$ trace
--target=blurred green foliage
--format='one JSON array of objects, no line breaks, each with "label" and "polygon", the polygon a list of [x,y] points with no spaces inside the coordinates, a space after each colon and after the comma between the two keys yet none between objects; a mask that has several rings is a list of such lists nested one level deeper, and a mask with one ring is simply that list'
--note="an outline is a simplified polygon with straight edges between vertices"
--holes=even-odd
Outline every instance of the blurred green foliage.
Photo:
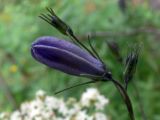
[{"label": "blurred green foliage", "polygon": [[[118,5],[117,0],[69,0],[49,0],[51,1],[43,0],[12,0],[14,1],[6,0],[1,0],[0,9],[0,79],[5,81],[9,88],[15,100],[18,105],[22,102],[33,98],[35,91],[42,89],[53,95],[55,91],[56,91],[80,82],[86,81],[88,79],[74,77],[48,68],[41,64],[40,64],[33,59],[30,54],[30,47],[33,41],[38,37],[48,35],[57,36],[55,37],[69,39],[63,36],[53,28],[38,17],[39,14],[46,12],[46,7],[50,7],[54,9],[57,15],[70,25],[77,35],[80,36],[89,32],[102,31],[106,31],[106,37],[97,36],[93,41],[96,49],[114,75],[118,80],[121,76],[124,66],[119,64],[114,57],[107,46],[106,40],[114,40],[118,42],[123,58],[127,57],[127,53],[134,44],[142,44],[142,50],[141,52],[137,70],[134,80],[138,87],[140,96],[144,106],[144,109],[149,120],[160,120],[160,97],[159,93],[160,89],[160,34],[160,12],[152,10],[147,2],[138,6],[134,6],[130,3],[129,3],[125,13],[120,10]],[[107,114],[109,113],[112,119],[127,120],[128,116],[126,109],[121,99],[113,85],[109,83],[104,84],[98,83],[99,84],[90,85],[98,88],[105,95],[111,100],[108,108],[106,108]],[[12,104],[7,98],[5,86],[1,83],[0,86],[0,111],[10,111],[13,109]],[[130,83],[128,92],[132,99],[135,113],[137,120],[142,120],[139,108],[139,104],[135,95],[135,90]],[[62,97],[79,97],[82,92],[88,85],[82,87],[78,87],[72,90],[67,91],[58,95]],[[142,28],[144,29],[135,34],[126,35],[124,31],[133,33],[133,29],[138,29]],[[107,32],[112,35],[107,36]]]}]

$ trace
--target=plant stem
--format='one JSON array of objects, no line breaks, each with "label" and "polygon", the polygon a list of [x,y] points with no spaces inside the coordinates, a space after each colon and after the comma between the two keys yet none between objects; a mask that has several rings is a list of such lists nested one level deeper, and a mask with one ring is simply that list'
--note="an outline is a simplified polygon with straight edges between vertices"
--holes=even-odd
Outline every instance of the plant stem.
[{"label": "plant stem", "polygon": [[64,89],[60,90],[54,93],[57,94],[58,94],[70,89],[80,86],[82,86],[87,84],[99,82],[100,81],[95,81],[91,80],[91,81],[86,82],[74,85],[75,86],[68,87]]},{"label": "plant stem", "polygon": [[135,120],[133,109],[131,101],[127,93],[122,85],[117,81],[112,78],[110,79],[112,83],[113,82],[115,86],[120,93],[126,105],[129,115],[131,120]]}]

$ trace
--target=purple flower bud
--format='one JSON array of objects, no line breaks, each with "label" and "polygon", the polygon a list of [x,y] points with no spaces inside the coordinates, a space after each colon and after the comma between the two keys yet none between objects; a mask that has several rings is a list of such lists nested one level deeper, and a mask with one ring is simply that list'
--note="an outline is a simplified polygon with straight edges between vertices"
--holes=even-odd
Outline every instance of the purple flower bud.
[{"label": "purple flower bud", "polygon": [[93,76],[98,77],[102,77],[106,72],[104,68],[104,66],[102,62],[95,58],[87,52],[74,44],[68,41],[58,39],[58,38],[47,36],[43,37],[41,37],[36,40],[32,45],[31,50],[32,56],[38,61],[50,67],[64,72],[72,75],[81,76],[85,75],[85,76],[89,77]]}]

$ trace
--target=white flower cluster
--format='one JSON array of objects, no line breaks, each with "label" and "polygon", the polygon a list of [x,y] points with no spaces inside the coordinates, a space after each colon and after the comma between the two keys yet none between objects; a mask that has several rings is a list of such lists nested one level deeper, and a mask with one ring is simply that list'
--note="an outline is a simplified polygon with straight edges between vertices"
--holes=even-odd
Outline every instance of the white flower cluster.
[{"label": "white flower cluster", "polygon": [[106,98],[98,92],[98,90],[94,88],[90,88],[84,93],[83,93],[80,99],[80,101],[78,101],[74,98],[71,98],[66,101],[66,102],[62,99],[57,98],[52,96],[47,96],[44,91],[40,90],[36,93],[36,98],[33,100],[28,102],[22,103],[22,104],[19,110],[17,110],[10,114],[8,113],[1,113],[0,116],[0,120],[108,120],[108,117],[103,112],[104,108],[108,103],[109,102],[107,98]]}]

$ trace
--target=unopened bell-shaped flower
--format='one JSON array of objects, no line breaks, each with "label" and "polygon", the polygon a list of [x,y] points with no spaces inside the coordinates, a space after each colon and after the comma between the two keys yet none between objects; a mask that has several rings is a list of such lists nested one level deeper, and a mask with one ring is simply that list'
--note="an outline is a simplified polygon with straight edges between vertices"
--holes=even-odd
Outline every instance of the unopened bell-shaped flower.
[{"label": "unopened bell-shaped flower", "polygon": [[91,55],[86,51],[82,49],[74,44],[70,42],[65,40],[61,40],[57,38],[49,36],[46,36],[38,38],[32,45],[31,50],[31,52],[33,57],[38,61],[50,67],[64,72],[69,74],[79,76],[94,77],[101,77],[105,75],[106,73],[106,71],[102,62]]}]

